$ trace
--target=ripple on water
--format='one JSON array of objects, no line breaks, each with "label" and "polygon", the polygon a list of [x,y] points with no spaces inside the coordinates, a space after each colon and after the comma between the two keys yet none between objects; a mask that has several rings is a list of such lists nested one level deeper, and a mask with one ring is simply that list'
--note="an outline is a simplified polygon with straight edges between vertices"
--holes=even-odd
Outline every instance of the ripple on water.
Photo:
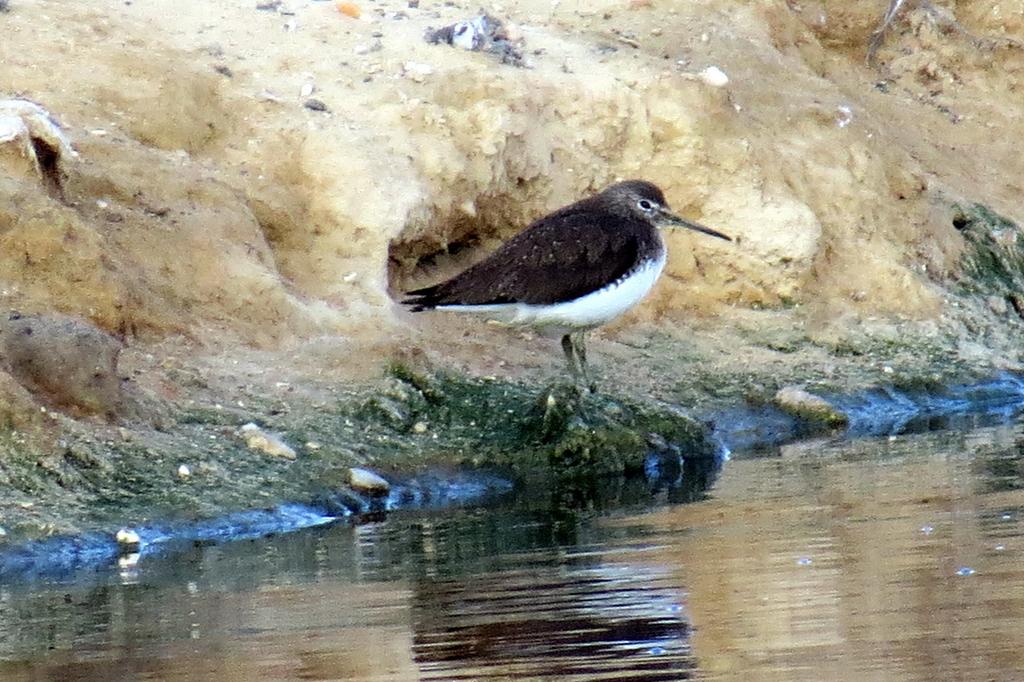
[{"label": "ripple on water", "polygon": [[683,596],[664,571],[640,566],[605,565],[594,559],[569,556],[537,556],[529,564],[504,567],[466,582],[461,580],[434,581],[417,591],[414,613],[418,617],[413,653],[426,679],[448,679],[673,680],[689,679],[694,663],[689,643],[689,626],[680,602]]},{"label": "ripple on water", "polygon": [[602,517],[567,509],[556,500],[534,499],[509,507],[395,515],[382,523],[332,527],[142,557],[120,568],[114,559],[70,580],[0,585],[0,679],[343,680],[402,682],[414,680],[808,680],[1024,680],[1024,467],[1024,428],[1011,426],[853,441],[816,440],[786,446],[751,457],[737,456],[724,467],[710,500]]}]

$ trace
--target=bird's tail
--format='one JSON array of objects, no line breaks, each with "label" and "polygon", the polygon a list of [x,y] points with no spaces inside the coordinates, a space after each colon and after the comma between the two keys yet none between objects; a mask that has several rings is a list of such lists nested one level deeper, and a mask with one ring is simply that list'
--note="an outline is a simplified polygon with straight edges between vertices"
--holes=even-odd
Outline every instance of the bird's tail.
[{"label": "bird's tail", "polygon": [[439,303],[439,292],[437,286],[430,286],[406,292],[405,297],[401,302],[403,305],[410,306],[411,312],[417,312],[434,309]]}]

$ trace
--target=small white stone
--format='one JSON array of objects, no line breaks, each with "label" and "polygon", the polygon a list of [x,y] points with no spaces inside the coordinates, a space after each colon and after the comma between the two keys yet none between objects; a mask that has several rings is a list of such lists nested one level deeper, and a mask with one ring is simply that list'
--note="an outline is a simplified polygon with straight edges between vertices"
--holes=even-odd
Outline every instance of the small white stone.
[{"label": "small white stone", "polygon": [[428,429],[427,423],[422,421],[418,421],[413,425],[413,429],[414,433],[420,434],[425,433]]},{"label": "small white stone", "polygon": [[314,441],[307,441],[305,444],[306,449],[313,451],[316,451],[322,448],[322,444],[318,442]]},{"label": "small white stone", "polygon": [[141,539],[137,532],[128,528],[123,528],[118,530],[115,536],[117,543],[123,547],[129,548],[132,547],[137,547],[141,544]]},{"label": "small white stone", "polygon": [[100,199],[96,201],[96,206],[101,209],[105,209],[109,207],[109,202],[108,202],[104,200]]},{"label": "small white stone", "polygon": [[423,82],[425,78],[433,73],[433,67],[428,64],[410,61],[403,64],[403,74],[408,78],[416,82]]},{"label": "small white stone", "polygon": [[88,132],[92,135],[98,137],[103,137],[108,134],[106,130],[102,129],[93,129]]},{"label": "small white stone", "polygon": [[894,373],[894,369],[890,366],[883,366],[882,369],[883,373],[888,374],[892,374]]},{"label": "small white stone", "polygon": [[[267,90],[263,90],[256,95],[257,99],[264,101],[278,103],[282,102],[282,99],[277,95]],[[258,142],[255,140],[249,140],[250,144],[254,144]]]},{"label": "small white stone", "polygon": [[300,98],[307,98],[312,95],[315,90],[314,84],[307,82],[302,85],[300,92]]},{"label": "small white stone", "polygon": [[180,479],[185,480],[191,477],[192,473],[190,468],[185,464],[181,464],[177,469],[177,475]]},{"label": "small white stone", "polygon": [[347,283],[351,283],[355,281],[358,277],[358,273],[354,271],[347,273],[343,278],[343,281]]},{"label": "small white stone", "polygon": [[838,127],[843,128],[847,127],[853,119],[853,112],[851,107],[845,105],[841,105],[837,109],[836,119]]},{"label": "small white stone", "polygon": [[714,87],[723,87],[729,83],[729,77],[718,67],[713,65],[707,67],[699,73],[699,77],[704,83]]}]

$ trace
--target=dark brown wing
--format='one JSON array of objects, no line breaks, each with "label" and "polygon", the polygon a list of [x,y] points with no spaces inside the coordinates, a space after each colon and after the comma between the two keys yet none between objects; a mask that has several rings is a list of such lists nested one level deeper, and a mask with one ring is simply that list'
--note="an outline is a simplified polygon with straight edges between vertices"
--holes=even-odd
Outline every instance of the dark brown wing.
[{"label": "dark brown wing", "polygon": [[514,303],[542,304],[567,301],[592,292],[628,273],[637,263],[638,255],[645,247],[658,246],[656,233],[648,224],[594,211],[584,201],[536,221],[484,260],[445,282],[408,292],[407,304],[415,311],[446,305],[472,305]]}]

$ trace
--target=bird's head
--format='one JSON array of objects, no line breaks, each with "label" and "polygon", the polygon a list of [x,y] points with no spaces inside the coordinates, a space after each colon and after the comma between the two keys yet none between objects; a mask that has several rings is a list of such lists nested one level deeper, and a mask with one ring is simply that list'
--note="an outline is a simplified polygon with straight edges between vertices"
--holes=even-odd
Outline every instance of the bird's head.
[{"label": "bird's head", "polygon": [[620,211],[649,222],[660,228],[682,227],[732,242],[731,237],[710,228],[682,218],[671,212],[661,190],[655,184],[641,180],[630,180],[613,184],[601,193],[605,199],[610,202]]}]

